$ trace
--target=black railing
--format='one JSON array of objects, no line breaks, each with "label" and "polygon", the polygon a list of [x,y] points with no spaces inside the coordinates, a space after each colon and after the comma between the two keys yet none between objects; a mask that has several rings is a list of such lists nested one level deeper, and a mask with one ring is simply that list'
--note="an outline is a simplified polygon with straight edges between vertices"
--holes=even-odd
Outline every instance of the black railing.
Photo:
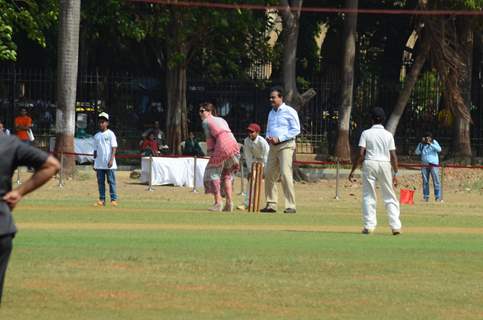
[{"label": "black railing", "polygon": [[[94,133],[97,129],[96,115],[101,109],[111,114],[111,126],[129,144],[135,145],[144,129],[157,120],[164,126],[164,116],[166,109],[165,97],[161,79],[156,76],[145,75],[81,73],[78,80],[77,99],[78,126],[76,134],[80,136]],[[198,104],[204,101],[212,101],[216,103],[221,114],[229,123],[238,140],[244,139],[246,126],[252,122],[259,122],[264,129],[269,109],[268,96],[271,83],[267,80],[260,81],[226,81],[217,83],[190,80],[188,84],[187,97],[189,129],[201,136],[201,126],[197,111]],[[55,72],[51,70],[27,70],[10,65],[4,69],[0,68],[0,117],[11,129],[14,117],[21,107],[26,107],[34,120],[34,130],[37,135],[53,135],[55,130],[56,97],[55,88]],[[339,91],[340,83],[335,75],[330,74],[322,78],[314,80],[308,85],[316,90],[317,94],[299,113],[302,129],[299,139],[298,153],[312,153],[333,154],[337,133]],[[401,152],[410,154],[425,130],[431,129],[438,141],[450,143],[452,135],[451,125],[442,120],[444,111],[440,103],[441,89],[435,77],[427,76],[419,80],[397,130],[396,139]],[[396,100],[399,87],[386,87],[378,75],[370,75],[357,81],[355,87],[351,129],[351,144],[356,145],[361,132],[369,126],[368,111],[375,106],[383,106],[388,112]],[[473,88],[474,104],[472,111],[474,121],[471,134],[473,147],[477,156],[483,156],[483,135],[481,106],[483,102],[482,84],[480,78]]]}]

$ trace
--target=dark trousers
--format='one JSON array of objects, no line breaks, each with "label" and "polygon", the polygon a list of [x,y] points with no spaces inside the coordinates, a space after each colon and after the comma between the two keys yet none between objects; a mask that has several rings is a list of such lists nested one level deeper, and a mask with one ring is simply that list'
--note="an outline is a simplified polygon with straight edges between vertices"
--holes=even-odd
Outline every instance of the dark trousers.
[{"label": "dark trousers", "polygon": [[12,251],[12,242],[13,236],[11,235],[7,235],[5,236],[1,236],[0,239],[0,304],[1,304],[4,282],[6,272],[9,259],[10,255]]}]

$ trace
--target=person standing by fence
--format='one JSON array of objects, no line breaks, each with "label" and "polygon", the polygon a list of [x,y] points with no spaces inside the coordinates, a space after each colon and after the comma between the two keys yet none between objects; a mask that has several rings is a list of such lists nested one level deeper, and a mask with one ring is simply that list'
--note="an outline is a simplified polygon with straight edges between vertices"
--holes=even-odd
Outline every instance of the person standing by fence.
[{"label": "person standing by fence", "polygon": [[380,185],[381,190],[389,222],[393,235],[399,235],[401,231],[400,211],[399,202],[393,188],[397,186],[398,164],[394,139],[392,134],[384,128],[382,124],[385,119],[385,111],[381,108],[373,108],[372,115],[373,126],[369,129],[363,131],[359,143],[360,150],[357,158],[354,162],[348,178],[352,182],[354,170],[362,163],[363,204],[362,202],[363,219],[363,234],[369,234],[373,232],[377,226],[376,207],[376,182]]},{"label": "person standing by fence", "polygon": [[118,146],[115,134],[108,128],[109,122],[109,115],[103,111],[98,117],[99,128],[100,130],[94,137],[94,170],[96,171],[99,194],[99,199],[95,204],[95,206],[101,207],[105,206],[106,195],[105,194],[105,184],[106,176],[109,187],[111,205],[115,207],[118,205],[117,200],[116,183],[115,170],[117,169],[116,158],[116,151]]},{"label": "person standing by fence", "polygon": [[[59,162],[53,157],[42,151],[23,143],[14,136],[0,136],[0,242],[0,304],[5,276],[10,255],[12,251],[12,245],[13,239],[17,231],[12,215],[12,211],[22,198],[27,194],[37,189],[49,180],[59,170],[60,166]],[[20,166],[32,166],[35,170],[32,176],[26,181],[12,191],[12,177],[15,170]]]},{"label": "person standing by fence", "polygon": [[202,149],[193,132],[189,132],[189,136],[188,137],[184,142],[183,146],[182,147],[182,154],[185,155],[190,156],[203,157],[204,153]]},{"label": "person standing by fence", "polygon": [[0,119],[0,136],[6,136],[10,135],[10,131],[6,128],[5,129],[4,124]]},{"label": "person standing by fence", "polygon": [[293,178],[293,157],[296,147],[295,137],[300,134],[300,124],[297,111],[283,102],[283,90],[279,87],[275,87],[271,89],[269,100],[270,99],[272,109],[269,114],[267,124],[266,139],[270,146],[267,165],[265,172],[265,183],[266,207],[260,210],[262,213],[276,213],[278,198],[277,182],[280,178],[285,198],[285,208],[284,213],[291,214],[296,213],[295,192]]},{"label": "person standing by fence", "polygon": [[435,200],[438,202],[442,201],[441,196],[441,185],[439,173],[439,158],[438,153],[442,152],[442,149],[438,142],[433,138],[431,132],[426,132],[422,138],[415,151],[415,154],[421,156],[421,161],[423,166],[421,169],[422,176],[423,194],[423,198],[425,202],[429,201],[430,190],[429,185],[429,181],[430,177],[432,178],[434,189]]},{"label": "person standing by fence", "polygon": [[26,108],[21,108],[20,111],[20,115],[15,118],[15,128],[17,137],[23,142],[29,144],[30,144],[31,140],[32,140],[29,136],[29,130],[31,130],[33,124],[32,121],[32,117],[28,116]]}]

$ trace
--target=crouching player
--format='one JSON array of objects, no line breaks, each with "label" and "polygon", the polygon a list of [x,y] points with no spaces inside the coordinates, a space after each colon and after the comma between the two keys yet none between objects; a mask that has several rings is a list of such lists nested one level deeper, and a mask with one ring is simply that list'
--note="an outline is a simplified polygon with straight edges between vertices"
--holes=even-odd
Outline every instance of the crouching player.
[{"label": "crouching player", "polygon": [[[251,123],[247,128],[247,132],[248,136],[245,138],[243,148],[243,153],[249,172],[249,177],[251,172],[252,163],[257,162],[261,162],[264,166],[267,162],[269,150],[269,144],[264,138],[259,135],[261,130],[260,126],[255,123]],[[237,207],[237,209],[242,210],[248,208],[249,196],[247,192],[245,195],[244,204]]]}]

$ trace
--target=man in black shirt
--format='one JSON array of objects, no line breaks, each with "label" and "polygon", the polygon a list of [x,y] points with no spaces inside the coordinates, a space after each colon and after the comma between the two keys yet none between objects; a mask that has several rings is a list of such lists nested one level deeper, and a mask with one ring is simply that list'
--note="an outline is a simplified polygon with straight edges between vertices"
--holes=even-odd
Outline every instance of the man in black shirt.
[{"label": "man in black shirt", "polygon": [[[59,162],[53,157],[40,150],[23,143],[16,136],[0,136],[0,304],[1,300],[4,280],[8,262],[12,249],[12,241],[17,230],[11,213],[22,197],[38,188],[49,180],[60,168]],[[16,189],[12,190],[12,175],[18,166],[31,166],[36,170],[31,177]]]}]

